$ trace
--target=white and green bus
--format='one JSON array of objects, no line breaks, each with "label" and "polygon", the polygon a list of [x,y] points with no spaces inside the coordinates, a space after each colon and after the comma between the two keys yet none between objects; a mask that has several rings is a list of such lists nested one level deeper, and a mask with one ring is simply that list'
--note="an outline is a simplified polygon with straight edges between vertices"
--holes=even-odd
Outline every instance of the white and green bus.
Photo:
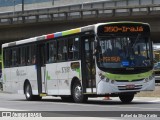
[{"label": "white and green bus", "polygon": [[107,23],[100,23],[83,27],[60,32],[45,35],[27,39],[14,42],[8,43],[2,45],[3,54],[2,69],[4,83],[3,87],[4,91],[21,93],[25,95],[27,100],[39,100],[44,96],[57,96],[61,97],[63,101],[85,102],[90,97],[105,97],[103,96],[119,97],[123,103],[129,103],[133,100],[135,93],[142,91],[150,91],[154,90],[155,84],[155,79],[153,75],[153,57],[152,42],[150,39],[150,27],[147,23],[133,22],[109,22]]}]

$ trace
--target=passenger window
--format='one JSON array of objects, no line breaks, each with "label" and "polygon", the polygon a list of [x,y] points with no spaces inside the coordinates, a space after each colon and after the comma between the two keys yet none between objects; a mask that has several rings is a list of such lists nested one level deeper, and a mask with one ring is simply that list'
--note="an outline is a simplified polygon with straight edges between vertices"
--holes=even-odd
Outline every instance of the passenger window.
[{"label": "passenger window", "polygon": [[74,59],[78,59],[79,57],[79,38],[77,37],[73,37],[75,38],[71,38],[69,39],[69,43],[68,47],[69,45],[68,50],[68,57],[70,60]]},{"label": "passenger window", "polygon": [[58,56],[58,60],[61,61],[67,60],[67,40],[58,40],[57,42]]},{"label": "passenger window", "polygon": [[8,49],[4,51],[4,67],[9,67],[10,65],[10,60],[11,54],[11,50]]},{"label": "passenger window", "polygon": [[20,65],[25,65],[25,61],[27,61],[25,59],[26,51],[25,47],[21,47],[23,48],[20,48]]},{"label": "passenger window", "polygon": [[57,58],[57,52],[56,47],[57,49],[56,42],[57,41],[52,41],[54,42],[49,43],[49,58],[48,62],[51,63],[52,62],[56,62]]},{"label": "passenger window", "polygon": [[71,61],[73,58],[73,50],[75,49],[73,39],[69,39],[69,42],[68,47],[69,45],[68,50],[68,57]]},{"label": "passenger window", "polygon": [[18,66],[19,63],[18,58],[18,49],[14,48],[13,50],[12,48],[11,54],[12,52],[11,57],[12,66]]},{"label": "passenger window", "polygon": [[31,48],[31,56],[32,64],[36,64],[36,45],[32,45]]},{"label": "passenger window", "polygon": [[79,38],[77,37],[75,38],[74,39],[74,44],[75,48],[73,52],[74,54],[73,53],[74,59],[78,59],[79,57]]},{"label": "passenger window", "polygon": [[35,64],[36,62],[36,45],[30,45],[32,46],[28,46],[27,49],[27,63],[30,64]]}]

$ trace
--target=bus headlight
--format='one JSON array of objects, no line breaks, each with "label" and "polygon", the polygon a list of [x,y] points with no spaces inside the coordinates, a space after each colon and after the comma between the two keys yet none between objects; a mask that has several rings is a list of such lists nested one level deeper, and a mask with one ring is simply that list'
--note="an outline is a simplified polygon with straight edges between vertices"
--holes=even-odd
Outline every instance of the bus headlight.
[{"label": "bus headlight", "polygon": [[101,73],[99,73],[99,76],[101,80],[105,79],[105,76]]},{"label": "bus headlight", "polygon": [[145,82],[148,82],[150,80],[147,78],[145,78]]},{"label": "bus headlight", "polygon": [[154,76],[152,75],[147,78],[145,78],[145,82],[148,82],[153,79]]},{"label": "bus headlight", "polygon": [[114,84],[115,80],[111,80],[111,83]]},{"label": "bus headlight", "polygon": [[99,76],[102,81],[106,82],[110,82],[110,79],[105,76],[101,73],[99,73]]},{"label": "bus headlight", "polygon": [[149,75],[149,80],[152,80],[154,76],[152,74],[150,77]]},{"label": "bus headlight", "polygon": [[106,82],[109,82],[110,81],[109,78],[106,78]]},{"label": "bus headlight", "polygon": [[105,79],[105,77],[106,76],[102,75],[101,74],[100,79]]}]

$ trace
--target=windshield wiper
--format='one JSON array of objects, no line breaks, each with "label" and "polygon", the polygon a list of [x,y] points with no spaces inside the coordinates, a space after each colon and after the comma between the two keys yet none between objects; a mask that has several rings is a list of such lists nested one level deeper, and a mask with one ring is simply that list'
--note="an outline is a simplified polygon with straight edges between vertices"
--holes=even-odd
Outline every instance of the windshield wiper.
[{"label": "windshield wiper", "polygon": [[139,39],[139,38],[141,35],[142,34],[138,34],[134,43],[132,47],[133,48],[134,48],[136,44]]}]

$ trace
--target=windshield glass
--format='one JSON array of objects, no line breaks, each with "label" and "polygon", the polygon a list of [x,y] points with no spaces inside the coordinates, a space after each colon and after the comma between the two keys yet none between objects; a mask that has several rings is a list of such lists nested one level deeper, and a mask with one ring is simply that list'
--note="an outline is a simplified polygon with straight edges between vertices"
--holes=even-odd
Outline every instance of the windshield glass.
[{"label": "windshield glass", "polygon": [[124,36],[106,37],[99,37],[100,51],[99,50],[98,60],[97,58],[99,67],[108,68],[116,68],[135,67],[144,67],[151,66],[149,45],[149,41],[147,37],[143,37],[142,35],[138,35],[136,36],[127,36],[129,37]]}]

